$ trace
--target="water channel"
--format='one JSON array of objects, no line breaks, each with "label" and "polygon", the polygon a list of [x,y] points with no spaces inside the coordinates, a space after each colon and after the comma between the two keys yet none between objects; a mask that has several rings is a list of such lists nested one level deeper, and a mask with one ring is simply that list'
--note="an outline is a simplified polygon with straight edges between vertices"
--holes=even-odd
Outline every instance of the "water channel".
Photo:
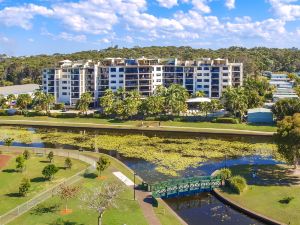
[{"label": "water channel", "polygon": [[[208,193],[203,193],[196,196],[190,197],[178,198],[165,200],[170,207],[174,209],[181,218],[191,225],[232,225],[236,224],[241,225],[257,225],[264,224],[241,213],[224,204],[212,195]],[[263,157],[258,155],[256,156],[238,157],[229,159],[211,160],[201,164],[198,167],[188,168],[180,172],[180,176],[184,177],[202,175],[209,175],[217,169],[227,166],[246,164],[258,165],[261,164],[275,164],[276,162],[271,156],[267,157]],[[104,152],[107,153],[115,157],[132,169],[147,182],[153,182],[168,179],[171,177],[155,171],[155,164],[138,158],[127,158],[115,151]],[[124,132],[120,131],[108,130],[100,129],[102,130],[71,128],[40,128],[28,127],[29,130],[36,133],[48,131],[73,132],[78,132],[92,134],[104,134],[123,135],[128,134],[128,131]],[[236,137],[228,135],[205,135],[207,137],[218,138],[228,140],[241,140],[246,139],[251,142],[270,142],[270,138],[266,137]],[[144,132],[141,134],[149,136],[158,136],[172,138],[191,138],[191,134],[182,134],[167,132]],[[30,144],[17,143],[13,143],[14,146],[43,147],[54,147],[74,149],[74,146],[56,145],[36,141]],[[204,137],[204,135],[193,134],[194,138]]]}]

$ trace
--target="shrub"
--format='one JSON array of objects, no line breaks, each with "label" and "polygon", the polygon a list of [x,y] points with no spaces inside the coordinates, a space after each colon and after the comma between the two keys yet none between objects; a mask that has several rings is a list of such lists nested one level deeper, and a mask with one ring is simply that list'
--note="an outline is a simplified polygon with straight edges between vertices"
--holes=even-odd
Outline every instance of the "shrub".
[{"label": "shrub", "polygon": [[45,166],[43,170],[42,169],[42,173],[46,179],[51,180],[53,179],[55,173],[56,174],[59,170],[60,169],[53,164],[51,164],[46,166]]},{"label": "shrub", "polygon": [[231,178],[232,174],[231,170],[227,168],[222,168],[224,169],[220,169],[217,175],[218,175],[220,176],[222,180],[229,180],[227,179]]},{"label": "shrub", "polygon": [[29,190],[31,186],[30,182],[28,178],[23,178],[21,183],[19,187],[19,192],[20,196],[26,196],[29,191]]},{"label": "shrub", "polygon": [[8,115],[7,110],[0,110],[0,116],[7,116]]},{"label": "shrub", "polygon": [[25,160],[28,160],[31,156],[30,152],[26,149],[23,153],[23,158],[24,156]]},{"label": "shrub", "polygon": [[29,111],[23,116],[30,117],[41,116],[45,116],[48,115],[44,112],[40,111],[30,111],[29,113]]},{"label": "shrub", "polygon": [[58,103],[54,104],[54,105],[53,109],[56,110],[60,110],[64,109],[65,106],[64,103]]},{"label": "shrub", "polygon": [[73,164],[71,159],[69,157],[65,159],[65,166],[67,169],[71,169]]},{"label": "shrub", "polygon": [[239,122],[239,120],[235,118],[230,118],[224,117],[222,118],[217,118],[213,120],[212,121],[212,122],[217,123],[221,123],[234,124],[238,124]]},{"label": "shrub", "polygon": [[24,159],[23,155],[21,155],[17,157],[16,160],[16,169],[17,169],[21,172],[24,170],[25,166],[25,157]]},{"label": "shrub", "polygon": [[245,179],[246,178],[244,178],[240,176],[234,176],[230,178],[228,183],[230,188],[234,193],[239,194],[243,192],[246,188],[247,187],[247,183]]},{"label": "shrub", "polygon": [[48,115],[49,117],[58,118],[75,118],[79,115],[76,113],[49,113]]}]

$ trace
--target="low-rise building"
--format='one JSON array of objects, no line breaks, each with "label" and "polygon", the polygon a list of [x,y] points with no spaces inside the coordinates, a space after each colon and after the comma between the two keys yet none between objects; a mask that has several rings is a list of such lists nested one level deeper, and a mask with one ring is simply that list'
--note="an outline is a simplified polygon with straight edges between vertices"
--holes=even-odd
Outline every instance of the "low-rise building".
[{"label": "low-rise building", "polygon": [[25,84],[23,85],[16,85],[0,87],[0,95],[2,95],[5,97],[6,97],[11,94],[15,95],[17,97],[21,94],[28,94],[31,96],[33,96],[34,92],[35,92],[40,89],[40,85],[36,84]]},{"label": "low-rise building", "polygon": [[273,114],[271,110],[272,109],[260,108],[256,108],[252,109],[249,109],[248,112],[247,122],[250,123],[261,123],[270,124],[274,122]]},{"label": "low-rise building", "polygon": [[281,99],[286,98],[298,98],[298,96],[295,92],[293,88],[294,86],[294,82],[289,78],[287,74],[271,74],[270,85],[274,86],[276,89],[275,93],[273,95],[273,101],[275,102]]}]

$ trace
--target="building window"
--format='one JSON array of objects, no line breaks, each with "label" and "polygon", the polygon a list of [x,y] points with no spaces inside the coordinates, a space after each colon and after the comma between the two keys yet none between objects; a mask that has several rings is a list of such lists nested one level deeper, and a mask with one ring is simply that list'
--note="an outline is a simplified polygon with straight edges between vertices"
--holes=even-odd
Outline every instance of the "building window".
[{"label": "building window", "polygon": [[197,85],[197,88],[200,89],[202,88],[202,85]]},{"label": "building window", "polygon": [[119,72],[124,72],[124,68],[119,68]]},{"label": "building window", "polygon": [[204,79],[204,82],[209,82],[209,79]]},{"label": "building window", "polygon": [[209,88],[209,85],[204,85],[204,88]]},{"label": "building window", "polygon": [[197,82],[203,82],[203,80],[201,79],[197,79]]},{"label": "building window", "polygon": [[222,79],[224,80],[222,81],[227,83],[228,81],[228,79]]},{"label": "building window", "polygon": [[64,86],[65,87],[62,87],[63,90],[67,90],[68,88]]},{"label": "building window", "polygon": [[110,72],[116,72],[116,68],[110,68]]},{"label": "building window", "polygon": [[157,67],[156,70],[157,71],[161,71],[161,67]]},{"label": "building window", "polygon": [[197,76],[202,76],[202,73],[198,73]]},{"label": "building window", "polygon": [[119,83],[122,84],[124,83],[123,80],[120,80]]},{"label": "building window", "polygon": [[157,79],[156,82],[161,82],[161,79]]},{"label": "building window", "polygon": [[223,76],[226,76],[224,77],[228,76],[228,73],[223,73]]},{"label": "building window", "polygon": [[111,82],[112,84],[116,84],[116,80],[112,80]]},{"label": "building window", "polygon": [[209,67],[204,67],[204,70],[209,70]]},{"label": "building window", "polygon": [[223,70],[228,70],[228,67],[223,67]]},{"label": "building window", "polygon": [[209,76],[209,73],[204,73],[204,76]]},{"label": "building window", "polygon": [[121,74],[120,73],[119,78],[123,78],[123,74]]},{"label": "building window", "polygon": [[111,89],[116,89],[116,86],[112,86]]},{"label": "building window", "polygon": [[198,67],[197,70],[202,70],[202,67]]},{"label": "building window", "polygon": [[62,95],[66,96],[67,94],[68,96],[67,92],[62,92]]},{"label": "building window", "polygon": [[67,81],[62,81],[62,84],[67,84]]}]

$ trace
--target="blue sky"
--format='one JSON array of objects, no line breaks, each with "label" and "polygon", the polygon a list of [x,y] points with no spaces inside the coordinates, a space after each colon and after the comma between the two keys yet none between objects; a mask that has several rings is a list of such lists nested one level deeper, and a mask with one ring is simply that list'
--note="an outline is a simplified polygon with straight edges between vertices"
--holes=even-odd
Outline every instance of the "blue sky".
[{"label": "blue sky", "polygon": [[233,46],[253,47],[257,46],[276,47],[282,48],[289,47],[299,47],[300,41],[300,0],[10,0],[9,0],[0,0],[0,54],[5,53],[11,55],[25,55],[63,53],[67,53],[85,50],[102,49],[114,45],[122,47],[161,45],[173,45],[178,46],[187,45],[197,48],[219,48]]}]

